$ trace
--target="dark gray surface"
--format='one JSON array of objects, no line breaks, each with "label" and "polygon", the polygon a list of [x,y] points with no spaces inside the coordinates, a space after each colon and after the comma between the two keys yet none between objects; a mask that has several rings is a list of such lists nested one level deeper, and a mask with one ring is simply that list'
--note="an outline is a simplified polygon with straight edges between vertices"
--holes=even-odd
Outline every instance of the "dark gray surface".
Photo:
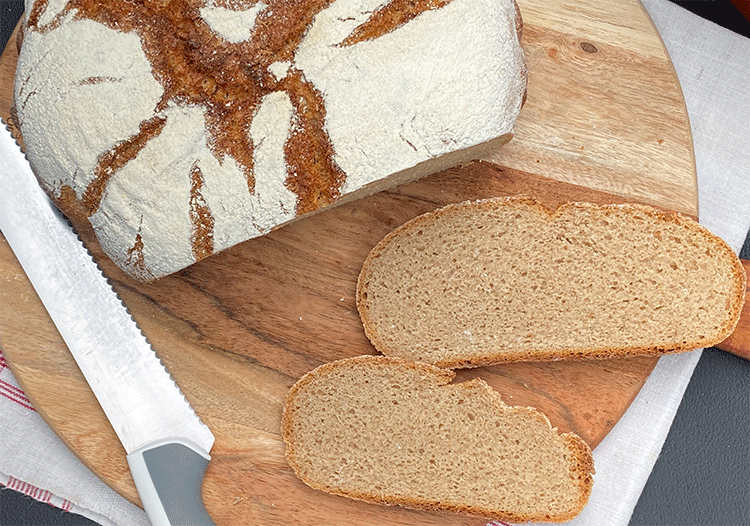
[{"label": "dark gray surface", "polygon": [[750,362],[716,349],[706,349],[700,360],[656,465],[646,485],[630,522],[631,526],[685,525],[750,525]]},{"label": "dark gray surface", "polygon": [[[747,0],[668,0],[702,17],[710,20],[722,26],[746,37],[750,38],[750,21],[746,18],[750,12],[750,5]],[[735,6],[744,4],[743,11],[741,11]]]},{"label": "dark gray surface", "polygon": [[[664,447],[631,520],[631,526],[750,526],[750,362],[714,349],[707,349],[699,361]],[[12,490],[2,489],[0,493],[0,526],[85,526],[95,524],[84,518],[33,500]],[[677,4],[750,38],[750,22],[744,19],[728,0],[672,0]],[[22,11],[22,0],[0,0],[0,44],[5,44]],[[744,257],[750,260],[750,242],[745,242]]]},{"label": "dark gray surface", "polygon": [[[189,524],[196,526],[216,526],[207,512],[202,501],[201,490],[205,472],[210,460],[188,445],[174,442],[160,445],[154,448],[128,455],[128,463],[131,468],[142,503],[150,518],[155,516],[154,511],[162,510],[169,519],[169,523],[174,525]],[[138,477],[137,461],[132,461],[141,453],[149,477]],[[151,494],[150,488],[154,489],[158,499],[153,499],[160,504],[152,508],[147,495]],[[142,478],[149,478],[145,482]]]},{"label": "dark gray surface", "polygon": [[98,526],[97,524],[79,515],[66,512],[47,504],[42,503],[15,491],[0,487],[0,525],[5,526]]}]

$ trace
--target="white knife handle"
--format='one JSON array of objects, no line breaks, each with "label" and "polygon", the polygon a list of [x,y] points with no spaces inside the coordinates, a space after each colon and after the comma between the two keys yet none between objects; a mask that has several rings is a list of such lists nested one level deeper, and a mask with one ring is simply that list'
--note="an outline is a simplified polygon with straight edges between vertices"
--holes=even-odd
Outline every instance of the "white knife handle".
[{"label": "white knife handle", "polygon": [[210,459],[209,454],[187,440],[176,438],[152,443],[126,456],[141,500],[152,526],[175,526],[179,525],[216,526],[205,509],[201,496],[201,488],[204,474]]}]

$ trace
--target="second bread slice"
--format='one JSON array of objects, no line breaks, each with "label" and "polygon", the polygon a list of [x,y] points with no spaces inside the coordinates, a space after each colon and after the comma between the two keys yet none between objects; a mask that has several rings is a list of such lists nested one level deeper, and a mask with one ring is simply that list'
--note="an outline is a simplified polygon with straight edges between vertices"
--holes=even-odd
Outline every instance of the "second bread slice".
[{"label": "second bread slice", "polygon": [[300,379],[289,393],[282,418],[282,433],[287,446],[287,459],[297,475],[310,486],[326,492],[377,503],[421,509],[461,512],[499,520],[522,521],[566,521],[577,515],[588,501],[593,482],[593,461],[589,447],[576,434],[558,434],[544,415],[533,408],[507,406],[496,392],[481,379],[452,384],[454,372],[426,364],[379,356],[361,356],[325,364]]},{"label": "second bread slice", "polygon": [[492,199],[451,205],[416,218],[393,231],[374,248],[364,264],[358,282],[357,301],[366,334],[381,353],[448,367],[466,367],[513,361],[563,359],[680,351],[715,345],[730,335],[737,322],[744,301],[745,275],[739,260],[725,242],[691,219],[643,206],[570,203],[552,212],[533,199],[520,197]]}]

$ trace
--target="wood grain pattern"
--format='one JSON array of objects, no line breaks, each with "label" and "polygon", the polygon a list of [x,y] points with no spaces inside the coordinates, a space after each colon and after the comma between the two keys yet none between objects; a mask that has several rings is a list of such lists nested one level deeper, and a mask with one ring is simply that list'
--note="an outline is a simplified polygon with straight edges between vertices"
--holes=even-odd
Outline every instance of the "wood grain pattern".
[{"label": "wood grain pattern", "polygon": [[696,213],[697,200],[692,139],[683,97],[676,75],[650,19],[638,1],[520,2],[524,19],[524,40],[529,69],[527,104],[516,126],[514,140],[489,159],[501,165],[623,196],[640,199],[661,207],[687,213]]},{"label": "wood grain pattern", "polygon": [[[104,257],[89,228],[79,225],[82,236],[191,403],[217,437],[204,485],[204,499],[216,524],[310,524],[392,525],[483,524],[483,519],[446,516],[365,504],[313,491],[298,481],[286,464],[279,429],[281,407],[288,388],[304,373],[329,360],[375,352],[364,335],[353,301],[359,267],[371,248],[389,231],[418,214],[458,200],[526,193],[553,207],[565,201],[643,202],[697,217],[697,195],[690,129],[679,85],[666,52],[644,9],[636,0],[566,2],[562,1],[518,0],[525,22],[523,44],[530,62],[529,96],[511,143],[487,161],[452,170],[339,207],[235,247],[153,284],[136,284]],[[121,495],[138,504],[124,451],[4,239],[0,237],[0,341],[12,369],[39,412],[78,457]],[[480,374],[511,404],[538,406],[561,431],[574,431],[595,447],[622,415],[657,362],[652,356],[599,361],[515,364],[462,372],[461,378]],[[8,118],[16,56],[13,40],[0,59],[0,115]]]}]

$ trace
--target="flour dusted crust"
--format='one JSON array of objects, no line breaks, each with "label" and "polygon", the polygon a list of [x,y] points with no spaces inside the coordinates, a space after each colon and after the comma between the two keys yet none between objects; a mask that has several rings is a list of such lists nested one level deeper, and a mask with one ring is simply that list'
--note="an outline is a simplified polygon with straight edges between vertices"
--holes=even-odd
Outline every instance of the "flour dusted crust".
[{"label": "flour dusted crust", "polygon": [[122,268],[140,280],[151,280],[176,271],[225,248],[322,209],[478,157],[508,140],[526,92],[526,69],[520,43],[520,19],[514,0],[262,0],[178,0],[170,3],[81,0],[28,0],[14,94],[15,111],[30,161],[43,187],[67,214],[90,221],[106,253]]}]

